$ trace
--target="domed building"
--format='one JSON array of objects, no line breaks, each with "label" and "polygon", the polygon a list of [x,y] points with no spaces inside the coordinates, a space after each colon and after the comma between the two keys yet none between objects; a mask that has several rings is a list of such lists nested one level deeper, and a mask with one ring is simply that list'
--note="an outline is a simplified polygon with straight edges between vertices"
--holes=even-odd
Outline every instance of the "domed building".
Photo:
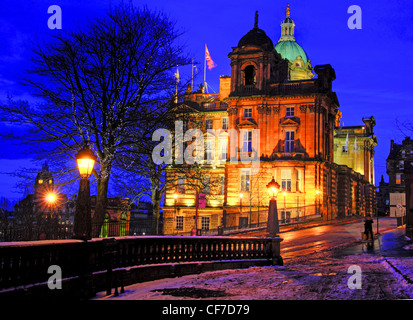
[{"label": "domed building", "polygon": [[294,31],[295,25],[294,21],[290,17],[290,10],[287,4],[286,17],[283,21],[281,25],[281,36],[275,48],[275,49],[284,59],[288,59],[289,63],[289,74],[290,80],[299,80],[310,79],[314,77],[314,75],[312,72],[312,68],[311,63],[306,53],[302,47],[296,42],[294,35]]},{"label": "domed building", "polygon": [[[203,128],[204,161],[200,161],[201,166],[187,174],[178,166],[171,166],[167,173],[168,181],[163,210],[163,231],[165,235],[211,234],[237,229],[262,226],[267,223],[269,198],[266,185],[274,179],[280,187],[282,204],[278,212],[278,219],[281,224],[321,218],[325,220],[354,215],[373,214],[374,206],[375,186],[369,180],[369,175],[358,172],[351,167],[349,162],[342,164],[335,162],[337,152],[344,153],[338,142],[348,145],[348,141],[337,141],[334,134],[340,122],[339,102],[332,84],[336,77],[334,69],[330,64],[316,65],[313,69],[306,53],[294,38],[294,24],[287,6],[287,15],[282,24],[281,37],[277,46],[258,25],[258,12],[255,13],[254,27],[244,34],[228,55],[232,74],[220,77],[220,93],[193,92],[187,89],[180,108],[188,117],[188,128]],[[359,150],[358,161],[373,162]],[[347,153],[342,155],[347,160]]]}]

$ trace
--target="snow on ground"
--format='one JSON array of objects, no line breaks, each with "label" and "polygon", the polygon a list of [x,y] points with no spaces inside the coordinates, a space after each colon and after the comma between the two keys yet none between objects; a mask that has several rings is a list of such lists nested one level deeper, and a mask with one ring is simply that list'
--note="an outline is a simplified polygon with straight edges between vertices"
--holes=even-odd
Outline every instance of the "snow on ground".
[{"label": "snow on ground", "polygon": [[[324,253],[307,257],[284,266],[266,267],[251,267],[247,269],[227,270],[216,271],[170,279],[164,279],[131,285],[125,288],[125,293],[118,296],[106,296],[103,291],[97,295],[95,299],[122,300],[190,300],[194,299],[231,300],[381,300],[408,299],[413,298],[413,285],[404,279],[383,257],[366,254],[353,255],[340,258]],[[361,289],[350,289],[347,282],[353,274],[348,272],[351,265],[358,265],[361,269]],[[395,258],[390,262],[408,270],[412,270],[413,259],[406,260]]]}]

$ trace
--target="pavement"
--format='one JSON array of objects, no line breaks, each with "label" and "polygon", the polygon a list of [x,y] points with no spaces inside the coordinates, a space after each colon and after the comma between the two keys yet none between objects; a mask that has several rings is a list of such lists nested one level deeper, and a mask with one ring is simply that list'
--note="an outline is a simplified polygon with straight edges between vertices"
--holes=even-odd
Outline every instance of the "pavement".
[{"label": "pavement", "polygon": [[[294,256],[284,266],[264,267],[251,267],[247,269],[226,270],[216,271],[170,279],[162,279],[133,285],[126,288],[125,293],[117,297],[98,295],[95,299],[148,300],[332,300],[398,300],[413,299],[413,244],[405,236],[405,227],[397,227],[387,228],[383,222],[383,226],[373,242],[368,242],[357,240],[307,254]],[[301,229],[334,223],[338,221],[320,221],[300,226]],[[354,219],[347,219],[338,223],[354,223]],[[286,227],[279,233],[288,232]]]}]

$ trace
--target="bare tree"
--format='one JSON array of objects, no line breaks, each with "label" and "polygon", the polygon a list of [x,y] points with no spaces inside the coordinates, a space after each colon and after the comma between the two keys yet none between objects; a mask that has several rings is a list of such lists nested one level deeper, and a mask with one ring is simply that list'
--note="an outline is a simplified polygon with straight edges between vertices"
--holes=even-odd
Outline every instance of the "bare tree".
[{"label": "bare tree", "polygon": [[177,41],[181,34],[176,31],[174,23],[161,13],[154,13],[145,8],[140,10],[123,5],[112,10],[105,18],[99,18],[83,29],[54,36],[52,41],[34,46],[33,66],[21,83],[33,89],[35,94],[43,99],[44,103],[34,106],[24,101],[16,101],[11,97],[9,103],[0,107],[3,121],[30,126],[29,135],[19,136],[11,136],[30,145],[38,158],[48,158],[56,167],[60,167],[65,174],[75,171],[74,154],[87,143],[91,146],[98,157],[99,167],[94,173],[97,184],[97,201],[93,222],[102,225],[106,208],[109,182],[113,167],[117,165],[117,159],[131,147],[139,151],[142,147],[138,137],[144,137],[151,129],[147,123],[156,123],[158,117],[165,115],[171,107],[176,84],[174,74],[177,65],[189,64],[190,60],[184,54],[182,45]]}]

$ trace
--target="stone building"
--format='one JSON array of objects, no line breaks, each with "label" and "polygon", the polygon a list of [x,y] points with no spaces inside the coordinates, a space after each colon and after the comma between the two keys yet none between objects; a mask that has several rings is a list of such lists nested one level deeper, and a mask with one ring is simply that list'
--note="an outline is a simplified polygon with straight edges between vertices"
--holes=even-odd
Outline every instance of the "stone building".
[{"label": "stone building", "polygon": [[[277,198],[280,223],[287,223],[310,217],[321,217],[326,220],[353,214],[372,214],[374,209],[374,185],[364,174],[374,178],[374,172],[370,175],[371,170],[359,172],[346,164],[335,163],[335,149],[338,144],[334,139],[337,135],[336,126],[339,103],[331,84],[336,78],[334,69],[328,64],[312,67],[305,51],[295,42],[294,33],[295,26],[287,7],[287,15],[281,26],[281,38],[276,47],[263,30],[258,27],[258,15],[256,14],[254,27],[242,38],[229,54],[232,75],[220,77],[220,93],[210,94],[187,90],[181,106],[192,110],[194,117],[202,118],[206,155],[215,161],[202,165],[202,181],[212,186],[195,190],[185,176],[177,177],[176,183],[171,183],[165,197],[164,216],[164,234],[187,233],[196,228],[206,232],[222,227],[229,229],[259,225],[267,220],[269,198],[266,186],[273,176],[282,188]],[[177,174],[172,165],[168,175]],[[208,137],[216,143],[208,145]],[[205,201],[199,201],[200,194]]]},{"label": "stone building", "polygon": [[404,173],[405,163],[413,161],[413,141],[408,137],[405,138],[400,145],[391,140],[390,147],[390,151],[386,161],[386,171],[389,177],[388,189],[390,204],[390,216],[401,216],[405,214],[406,206]]}]

